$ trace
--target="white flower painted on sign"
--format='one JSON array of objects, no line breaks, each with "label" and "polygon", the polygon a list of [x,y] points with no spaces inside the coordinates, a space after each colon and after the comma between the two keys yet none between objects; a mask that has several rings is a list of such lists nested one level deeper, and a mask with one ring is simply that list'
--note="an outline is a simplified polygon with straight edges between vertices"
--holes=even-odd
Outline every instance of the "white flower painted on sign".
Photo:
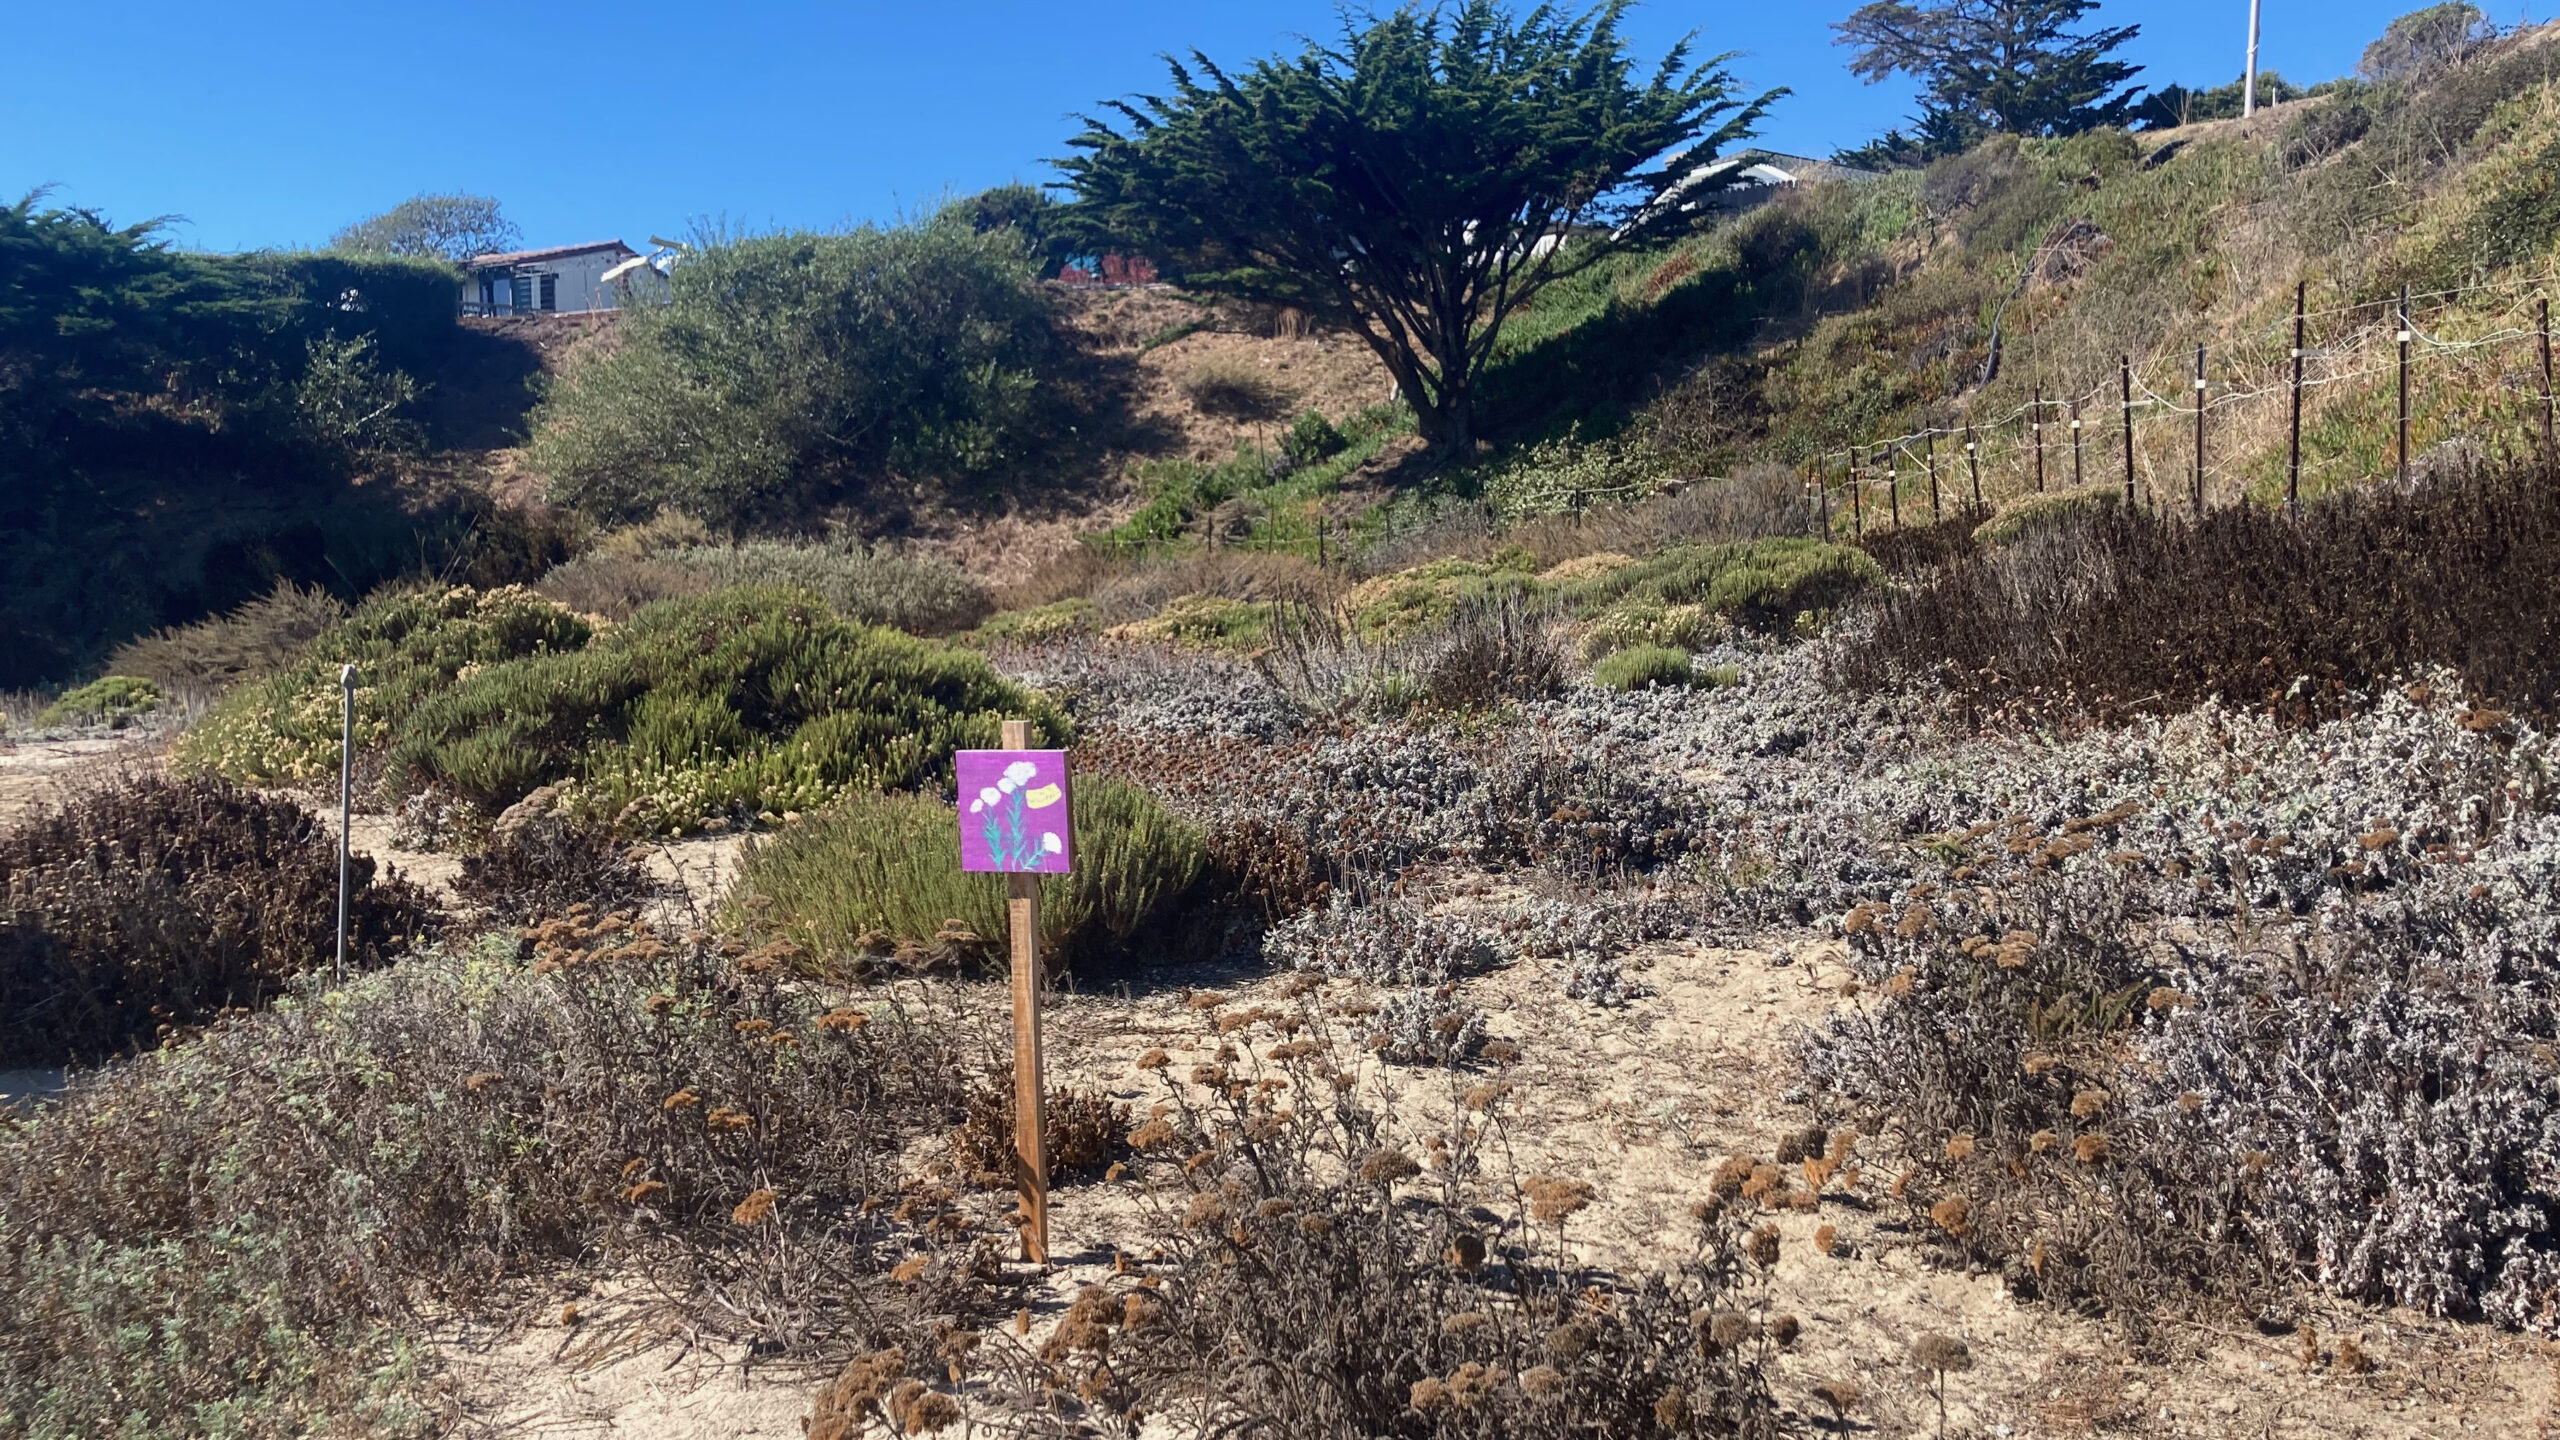
[{"label": "white flower painted on sign", "polygon": [[1044,832],[1041,837],[1042,848],[1049,854],[1063,854],[1063,845],[1060,837],[1054,832]]},{"label": "white flower painted on sign", "polygon": [[977,799],[970,804],[970,813],[974,814],[993,807],[999,803],[1002,797],[998,789],[991,787],[982,788]]}]

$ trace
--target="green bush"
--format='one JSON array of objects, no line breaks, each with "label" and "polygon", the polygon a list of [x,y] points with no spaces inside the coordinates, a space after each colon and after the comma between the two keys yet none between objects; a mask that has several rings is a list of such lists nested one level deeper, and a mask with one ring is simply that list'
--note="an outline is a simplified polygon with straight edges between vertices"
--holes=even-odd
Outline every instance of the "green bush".
[{"label": "green bush", "polygon": [[1610,689],[1625,691],[1661,685],[1688,685],[1697,679],[1690,653],[1686,650],[1646,645],[1617,651],[1598,662],[1591,673],[1594,683]]},{"label": "green bush", "polygon": [[[301,808],[214,780],[149,777],[117,783],[0,838],[0,1066],[97,1060],[149,1040],[162,1025],[204,1024],[227,1007],[254,1005],[307,969],[332,963],[335,951],[337,852],[332,833]],[[372,859],[353,857],[349,948],[351,964],[373,966],[429,928],[433,917],[424,892],[392,875],[377,883]]]},{"label": "green bush", "polygon": [[1589,615],[1632,602],[1654,602],[1666,607],[1693,605],[1759,629],[1778,629],[1804,614],[1832,608],[1883,579],[1875,560],[1856,550],[1807,538],[1787,537],[1729,544],[1676,546],[1634,563],[1558,586],[1559,598],[1578,613]]},{"label": "green bush", "polygon": [[[933,796],[852,795],[752,849],[743,861],[726,914],[732,924],[789,938],[828,958],[950,945],[952,920],[998,955],[1007,932],[1006,891],[1002,876],[961,872],[958,823],[952,804]],[[1097,777],[1076,782],[1073,795],[1073,872],[1043,883],[1040,932],[1052,965],[1071,967],[1122,949],[1152,921],[1169,918],[1207,866],[1201,832],[1162,809],[1144,790],[1125,782]]]},{"label": "green bush", "polygon": [[1731,631],[1731,621],[1701,605],[1666,605],[1649,597],[1635,597],[1617,603],[1591,617],[1584,626],[1581,646],[1584,657],[1594,659],[1618,651],[1638,647],[1669,647],[1687,652],[1699,650]]},{"label": "green bush", "polygon": [[297,662],[262,680],[236,689],[179,741],[172,756],[181,770],[211,773],[248,785],[301,784],[336,772],[343,724],[339,666],[357,665],[356,736],[360,750],[385,748],[422,700],[448,692],[468,672],[532,656],[557,655],[582,649],[593,634],[590,625],[562,607],[519,586],[488,590],[456,587],[399,591],[370,598],[342,623],[323,631]]},{"label": "green bush", "polygon": [[776,508],[861,500],[876,481],[955,483],[982,479],[1025,457],[1048,436],[1063,349],[1018,236],[949,219],[917,226],[832,233],[786,232],[701,244],[673,274],[666,302],[634,309],[621,323],[617,346],[564,374],[537,409],[529,460],[557,501],[597,518],[640,519],[668,505],[727,526]]},{"label": "green bush", "polygon": [[415,709],[400,724],[389,754],[393,783],[439,787],[489,810],[502,809],[541,785],[568,781],[567,808],[626,829],[685,829],[723,813],[814,810],[842,791],[909,787],[931,778],[955,748],[996,745],[1003,718],[1028,718],[1050,741],[1064,740],[1069,726],[1053,707],[999,677],[981,656],[842,618],[809,591],[741,588],[652,605],[579,650],[553,650],[483,667]]},{"label": "green bush", "polygon": [[2010,544],[2031,531],[2085,517],[2121,502],[2120,492],[2114,486],[2099,484],[2032,494],[2004,503],[1972,532],[1975,546],[1989,548]]},{"label": "green bush", "polygon": [[1218,649],[1250,650],[1267,642],[1276,602],[1257,602],[1212,595],[1195,594],[1175,598],[1152,617],[1114,627],[1106,633],[1115,638],[1160,641]]},{"label": "green bush", "polygon": [[1462,606],[1524,600],[1538,592],[1537,581],[1519,569],[1460,559],[1435,561],[1363,582],[1343,598],[1344,611],[1361,637],[1376,641],[1396,641],[1447,623]]},{"label": "green bush", "polygon": [[1038,643],[1094,631],[1096,603],[1089,597],[1073,597],[1043,605],[1007,611],[989,617],[974,630],[972,639],[985,642]]},{"label": "green bush", "polygon": [[38,727],[62,725],[108,725],[120,728],[133,717],[158,709],[167,698],[152,680],[128,675],[110,675],[64,693],[35,717]]},{"label": "green bush", "polygon": [[109,668],[113,673],[143,677],[171,691],[217,691],[242,680],[258,678],[290,664],[314,639],[347,617],[347,608],[325,591],[281,582],[268,594],[226,614],[181,626],[169,627],[123,645],[110,657]]}]

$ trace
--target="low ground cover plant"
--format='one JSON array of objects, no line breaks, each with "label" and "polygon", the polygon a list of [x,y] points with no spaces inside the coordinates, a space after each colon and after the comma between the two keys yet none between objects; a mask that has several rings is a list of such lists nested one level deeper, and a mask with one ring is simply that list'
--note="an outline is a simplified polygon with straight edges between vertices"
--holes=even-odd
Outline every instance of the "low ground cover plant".
[{"label": "low ground cover plant", "polygon": [[1618,606],[1694,606],[1761,630],[1782,629],[1802,616],[1833,609],[1879,583],[1882,573],[1874,561],[1856,550],[1807,538],[1787,537],[1729,544],[1672,546],[1629,565],[1617,566],[1564,581],[1553,590],[1559,602],[1580,615],[1600,615]]},{"label": "low ground cover plant", "polygon": [[1611,653],[1595,665],[1592,677],[1595,684],[1618,690],[1630,690],[1659,685],[1689,685],[1697,678],[1693,657],[1688,649],[1657,646],[1640,646]]},{"label": "low ground cover plant", "polygon": [[[125,777],[0,836],[0,1064],[41,1065],[96,1061],[152,1043],[175,1029],[210,1023],[227,1010],[258,1005],[307,971],[334,963],[338,850],[332,832],[299,806],[214,780]],[[351,969],[376,967],[432,932],[438,919],[425,893],[360,853],[352,860],[348,958]]]},{"label": "low ground cover plant", "polygon": [[[822,962],[837,961],[861,970],[877,960],[920,966],[946,961],[1000,960],[1008,925],[1003,877],[960,872],[958,832],[950,803],[935,796],[857,793],[757,843],[744,858],[723,918],[743,933],[792,941]],[[1073,796],[1074,869],[1043,886],[1041,910],[1043,951],[1059,970],[1130,957],[1131,942],[1152,932],[1175,954],[1191,947],[1176,931],[1189,920],[1208,866],[1208,848],[1198,828],[1170,814],[1136,785],[1099,774],[1078,779]]]},{"label": "low ground cover plant", "polygon": [[775,586],[816,592],[846,618],[923,635],[941,635],[972,628],[993,606],[986,589],[954,565],[928,557],[903,555],[853,542],[803,543],[759,540],[732,545],[690,544],[645,548],[618,548],[572,559],[547,574],[536,588],[574,609],[620,622],[655,602],[739,586]]},{"label": "low ground cover plant", "polygon": [[148,679],[131,675],[111,674],[63,693],[34,716],[36,726],[103,726],[119,729],[161,707],[168,698],[159,685]]},{"label": "low ground cover plant", "polygon": [[317,988],[85,1082],[48,1108],[0,1127],[0,1235],[0,1427],[29,1435],[440,1434],[426,1385],[435,1368],[419,1339],[425,1311],[474,1313],[528,1276],[556,1282],[570,1267],[637,1268],[707,1332],[786,1351],[833,1353],[902,1340],[924,1354],[937,1338],[925,1319],[985,1325],[1010,1308],[979,1279],[991,1237],[939,1193],[900,1176],[900,1147],[958,1122],[968,1082],[947,1039],[886,1001],[834,1007],[789,984],[770,955],[727,955],[585,910],[542,925],[412,957],[324,996]]}]

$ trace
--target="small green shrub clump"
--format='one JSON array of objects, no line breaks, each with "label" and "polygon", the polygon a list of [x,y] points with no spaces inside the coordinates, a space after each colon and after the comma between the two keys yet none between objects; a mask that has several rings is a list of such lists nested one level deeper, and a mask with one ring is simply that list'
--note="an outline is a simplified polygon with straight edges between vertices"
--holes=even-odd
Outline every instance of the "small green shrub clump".
[{"label": "small green shrub clump", "polygon": [[808,591],[742,588],[653,605],[576,651],[550,650],[478,669],[406,716],[388,753],[394,785],[435,785],[490,811],[503,810],[539,786],[564,782],[561,809],[624,830],[684,830],[718,814],[815,810],[843,791],[911,787],[934,773],[956,748],[996,745],[1003,718],[1027,718],[1048,741],[1063,741],[1070,728],[1056,709],[1002,678],[977,654],[844,619]]},{"label": "small green shrub clump", "polygon": [[1393,642],[1448,623],[1462,606],[1525,600],[1539,591],[1537,581],[1518,568],[1462,559],[1438,560],[1363,582],[1346,595],[1341,603],[1356,632],[1364,639]]},{"label": "small green shrub clump", "polygon": [[64,693],[35,717],[38,727],[69,725],[103,725],[120,728],[139,716],[159,708],[166,698],[159,686],[149,679],[126,675],[110,675]]},{"label": "small green shrub clump", "polygon": [[[827,958],[893,953],[914,957],[954,947],[1000,946],[1008,924],[1002,877],[961,872],[958,823],[949,802],[916,794],[853,795],[756,845],[743,860],[726,916],[733,925],[791,940]],[[1043,885],[1041,938],[1053,966],[1069,967],[1103,957],[1158,921],[1170,920],[1207,867],[1206,840],[1194,826],[1171,815],[1136,784],[1097,776],[1077,782],[1073,798],[1074,870]]]},{"label": "small green shrub clump", "polygon": [[280,582],[271,592],[228,613],[181,626],[170,627],[123,645],[108,660],[111,673],[144,677],[170,692],[211,692],[276,671],[291,663],[315,638],[346,618],[348,609],[326,591]]},{"label": "small green shrub clump", "polygon": [[1874,560],[1856,550],[1807,538],[1785,537],[1728,544],[1674,546],[1642,560],[1561,585],[1556,591],[1563,604],[1588,617],[1621,605],[1697,606],[1758,629],[1779,629],[1802,615],[1831,609],[1881,580],[1883,572]]},{"label": "small green shrub clump", "polygon": [[1073,597],[1052,603],[1002,612],[985,619],[971,635],[977,641],[1035,644],[1095,631],[1095,602],[1087,597]]},{"label": "small green shrub clump", "polygon": [[1583,628],[1582,649],[1586,658],[1596,659],[1614,652],[1640,646],[1667,647],[1687,652],[1702,649],[1731,631],[1732,621],[1700,604],[1665,605],[1657,600],[1640,597],[1620,602],[1594,616]]},{"label": "small green shrub clump", "polygon": [[619,549],[573,558],[544,577],[539,589],[576,609],[620,621],[655,602],[740,586],[790,586],[815,592],[847,618],[922,635],[941,635],[970,628],[986,616],[993,604],[985,588],[957,567],[930,557],[901,555],[851,542],[813,544],[753,541],[736,545],[694,544],[642,551]]},{"label": "small green shrub clump", "polygon": [[[147,777],[120,782],[0,838],[0,1065],[51,1064],[99,1059],[147,1040],[166,1026],[200,1025],[227,1008],[255,1005],[305,970],[334,960],[337,857],[332,833],[301,808],[214,780]],[[375,966],[433,927],[434,913],[424,893],[358,854],[351,863],[349,963]]]},{"label": "small green shrub clump", "polygon": [[297,662],[262,680],[236,689],[178,742],[173,754],[177,767],[252,785],[282,785],[308,782],[336,772],[341,741],[340,665],[357,665],[356,738],[359,750],[380,750],[424,699],[447,691],[466,675],[503,662],[581,650],[594,633],[586,620],[520,586],[482,591],[454,586],[396,592],[369,599],[344,622],[321,633]]},{"label": "small green shrub clump", "polygon": [[1153,617],[1114,627],[1106,633],[1113,638],[1165,642],[1216,649],[1253,650],[1268,639],[1276,605],[1215,595],[1185,595],[1170,602]]},{"label": "small green shrub clump", "polygon": [[1643,645],[1617,651],[1599,661],[1591,673],[1594,683],[1610,689],[1625,691],[1664,685],[1689,685],[1698,679],[1690,653],[1686,650],[1660,646]]},{"label": "small green shrub clump", "polygon": [[2030,531],[2063,522],[2121,502],[2119,489],[2108,485],[2087,485],[2055,491],[2034,493],[2003,504],[1972,531],[1975,547],[1990,548],[2013,543]]}]

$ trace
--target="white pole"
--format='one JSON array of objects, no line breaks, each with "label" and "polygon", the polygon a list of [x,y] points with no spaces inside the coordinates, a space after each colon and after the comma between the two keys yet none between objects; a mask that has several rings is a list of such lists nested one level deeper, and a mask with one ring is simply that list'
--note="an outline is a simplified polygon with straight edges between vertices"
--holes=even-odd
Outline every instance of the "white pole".
[{"label": "white pole", "polygon": [[2251,0],[2244,80],[2244,118],[2254,115],[2258,49],[2260,34],[2260,0]]},{"label": "white pole", "polygon": [[349,906],[352,735],[353,731],[353,698],[357,683],[357,668],[350,663],[342,666],[343,717],[341,787],[341,819],[339,840],[336,957],[336,981],[342,987],[346,979]]}]

